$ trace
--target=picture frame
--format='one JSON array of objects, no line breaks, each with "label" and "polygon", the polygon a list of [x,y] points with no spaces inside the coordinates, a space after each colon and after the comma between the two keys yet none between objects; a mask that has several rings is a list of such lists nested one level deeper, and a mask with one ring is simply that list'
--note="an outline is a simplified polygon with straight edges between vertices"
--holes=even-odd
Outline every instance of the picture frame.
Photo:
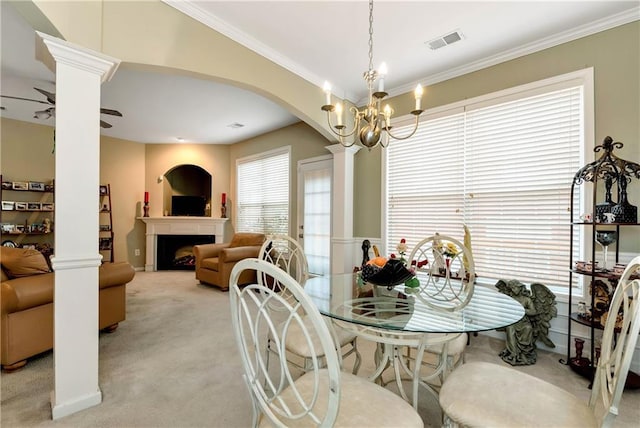
[{"label": "picture frame", "polygon": [[5,190],[12,190],[13,186],[13,183],[8,181],[3,181],[1,184],[2,189]]},{"label": "picture frame", "polygon": [[99,241],[99,250],[111,250],[112,246],[112,242],[111,238],[100,238]]},{"label": "picture frame", "polygon": [[0,225],[0,230],[4,233],[14,233],[15,231],[15,224],[4,223]]},{"label": "picture frame", "polygon": [[15,232],[20,233],[27,233],[31,230],[26,230],[25,225],[21,224],[16,224],[15,227]]},{"label": "picture frame", "polygon": [[54,203],[49,203],[43,202],[45,203],[41,203],[41,210],[44,211],[53,211],[54,209]]},{"label": "picture frame", "polygon": [[44,191],[45,189],[45,184],[42,182],[29,182],[28,185],[28,189],[32,191]]},{"label": "picture frame", "polygon": [[34,211],[40,211],[41,209],[41,203],[39,202],[28,202],[27,205],[27,210]]},{"label": "picture frame", "polygon": [[111,231],[111,226],[108,224],[102,224],[99,226],[99,230],[103,232],[106,232]]},{"label": "picture frame", "polygon": [[104,196],[108,194],[108,187],[105,185],[100,185],[99,188],[99,194],[102,196]]},{"label": "picture frame", "polygon": [[22,211],[26,211],[28,208],[28,203],[26,202],[15,202],[15,210]]},{"label": "picture frame", "polygon": [[15,202],[11,201],[2,201],[2,210],[5,211],[11,211],[15,209]]},{"label": "picture frame", "polygon": [[12,182],[12,189],[15,190],[29,190],[29,186],[28,182]]},{"label": "picture frame", "polygon": [[44,189],[45,192],[53,192],[54,190],[54,185],[52,184],[45,184]]}]

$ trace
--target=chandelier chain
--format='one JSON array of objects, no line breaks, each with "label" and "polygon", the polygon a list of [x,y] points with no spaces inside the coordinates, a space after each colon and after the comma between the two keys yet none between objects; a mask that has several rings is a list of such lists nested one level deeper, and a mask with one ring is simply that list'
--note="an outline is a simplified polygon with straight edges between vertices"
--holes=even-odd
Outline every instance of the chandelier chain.
[{"label": "chandelier chain", "polygon": [[369,3],[369,69],[368,67],[369,74],[373,69],[373,0],[370,0]]}]

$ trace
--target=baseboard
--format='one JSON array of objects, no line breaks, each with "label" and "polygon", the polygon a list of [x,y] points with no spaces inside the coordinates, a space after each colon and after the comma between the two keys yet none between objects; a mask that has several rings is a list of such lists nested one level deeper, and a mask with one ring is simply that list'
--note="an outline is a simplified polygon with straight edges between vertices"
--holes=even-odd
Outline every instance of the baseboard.
[{"label": "baseboard", "polygon": [[55,404],[55,391],[51,392],[52,419],[55,420],[78,412],[100,404],[102,401],[102,396],[101,391],[99,388],[95,393],[89,394],[78,398],[74,400],[65,402],[66,403]]}]

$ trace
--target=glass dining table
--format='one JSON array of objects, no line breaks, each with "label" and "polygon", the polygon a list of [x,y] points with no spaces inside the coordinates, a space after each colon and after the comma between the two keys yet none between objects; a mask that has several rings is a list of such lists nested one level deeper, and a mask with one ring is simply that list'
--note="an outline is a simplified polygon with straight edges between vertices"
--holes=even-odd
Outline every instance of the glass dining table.
[{"label": "glass dining table", "polygon": [[[428,293],[401,285],[390,289],[369,284],[359,285],[356,274],[334,274],[309,278],[304,285],[305,291],[323,315],[330,317],[339,326],[377,343],[375,359],[377,366],[368,379],[382,383],[382,373],[390,366],[394,367],[395,379],[399,391],[405,400],[410,401],[402,385],[402,380],[411,379],[413,387],[413,404],[417,409],[417,386],[422,385],[437,397],[437,390],[433,385],[444,380],[448,370],[452,369],[447,356],[449,345],[466,333],[470,333],[504,328],[521,320],[525,314],[523,306],[512,298],[492,288],[481,286],[474,287],[471,298],[466,306],[458,310],[437,307],[437,302],[431,301]],[[419,372],[423,354],[435,349],[441,358],[431,374],[426,377]],[[415,349],[417,353],[411,369],[405,349]]]}]

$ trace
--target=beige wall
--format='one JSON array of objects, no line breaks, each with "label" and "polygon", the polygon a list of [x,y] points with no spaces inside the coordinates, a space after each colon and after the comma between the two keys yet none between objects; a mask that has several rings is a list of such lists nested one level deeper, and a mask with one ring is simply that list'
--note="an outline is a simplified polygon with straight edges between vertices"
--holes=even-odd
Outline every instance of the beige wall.
[{"label": "beige wall", "polygon": [[[101,140],[100,163],[101,167],[100,174],[101,183],[111,185],[111,195],[114,237],[114,261],[127,261],[136,267],[144,267],[145,255],[145,228],[142,221],[135,219],[142,214],[141,203],[144,194],[145,172],[145,145],[140,143],[102,136]],[[135,256],[135,249],[140,249],[140,256]]]},{"label": "beige wall", "polygon": [[[110,184],[112,193],[113,227],[115,235],[114,246],[115,261],[129,261],[135,266],[144,266],[144,225],[134,217],[140,214],[140,204],[144,190],[145,156],[144,144],[105,137],[101,137],[101,161],[100,184]],[[55,155],[52,151],[54,146],[53,137],[54,127],[3,118],[0,121],[1,151],[1,165],[3,177],[13,181],[51,181],[55,175]],[[48,242],[54,245],[55,234],[51,236],[41,236],[37,235],[16,237],[15,242]],[[10,213],[3,213],[3,221],[12,222]],[[133,256],[136,248],[141,249],[141,256]]]},{"label": "beige wall", "polygon": [[[0,122],[0,170],[4,181],[33,181],[50,183],[54,177],[55,165],[52,152],[54,145],[53,128],[49,126],[35,125],[24,122],[2,118]],[[41,223],[45,217],[54,220],[54,213],[34,213],[26,214],[22,213],[2,212],[2,223],[21,224],[26,220],[30,223]],[[3,192],[2,200],[14,201],[53,202],[53,195],[49,193],[45,194],[31,193]],[[23,235],[7,236],[3,235],[1,240],[9,239],[19,244],[28,243],[47,243],[54,245],[54,235]]]},{"label": "beige wall", "polygon": [[[595,103],[595,143],[600,144],[607,135],[624,143],[624,148],[616,152],[622,158],[640,163],[640,21],[632,23],[567,43],[453,79],[426,87],[423,103],[429,109],[519,85],[590,67],[594,67]],[[381,163],[380,148],[370,151],[362,150],[356,155],[356,170],[354,210],[355,214],[354,235],[364,237],[381,237]],[[621,245],[623,251],[640,252],[640,231],[636,228],[623,228],[624,238]],[[640,183],[637,179],[629,188],[631,204],[640,206]],[[391,104],[411,102],[412,93],[408,93],[391,100]]]}]

